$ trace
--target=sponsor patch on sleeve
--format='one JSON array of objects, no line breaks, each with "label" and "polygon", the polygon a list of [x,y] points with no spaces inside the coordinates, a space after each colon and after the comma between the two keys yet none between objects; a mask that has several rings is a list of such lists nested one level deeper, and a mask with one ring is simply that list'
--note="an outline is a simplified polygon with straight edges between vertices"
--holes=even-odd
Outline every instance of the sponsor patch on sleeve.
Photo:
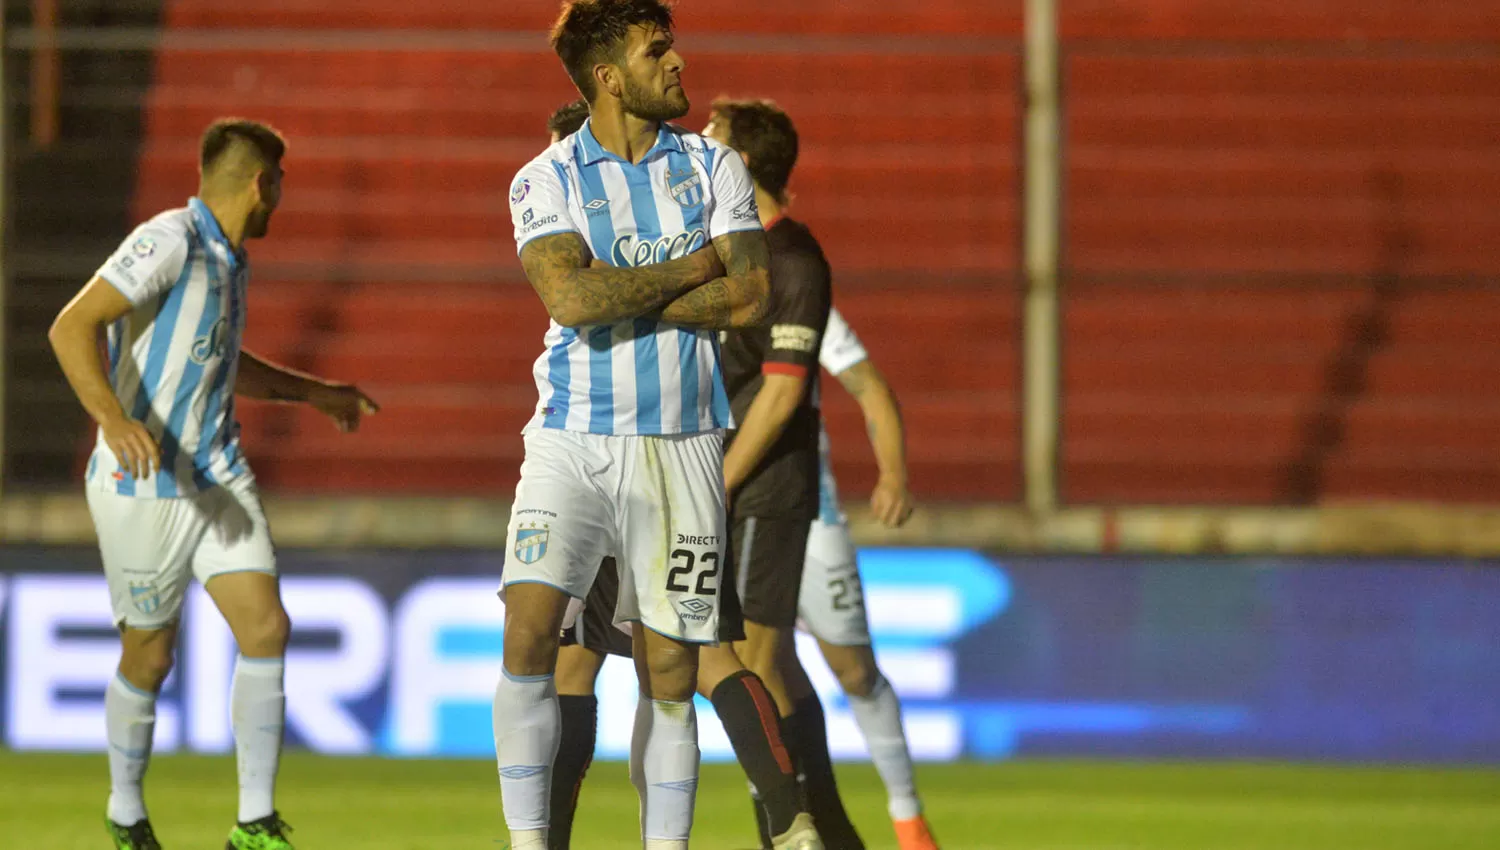
[{"label": "sponsor patch on sleeve", "polygon": [[779,324],[771,327],[771,338],[772,348],[776,350],[795,351],[805,353],[811,353],[817,350],[820,334],[817,329],[801,325]]}]

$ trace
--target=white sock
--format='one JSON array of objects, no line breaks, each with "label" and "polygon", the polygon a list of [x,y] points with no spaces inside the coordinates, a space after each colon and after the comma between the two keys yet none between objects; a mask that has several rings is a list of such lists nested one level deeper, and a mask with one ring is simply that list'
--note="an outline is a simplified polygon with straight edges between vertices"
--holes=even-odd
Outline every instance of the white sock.
[{"label": "white sock", "polygon": [[282,745],[285,719],[284,658],[249,658],[242,655],[237,658],[231,689],[231,722],[236,745],[239,782],[239,803],[238,820],[243,823],[260,819],[274,813],[274,792]]},{"label": "white sock", "polygon": [[140,690],[128,682],[118,672],[105,689],[105,706],[111,786],[107,807],[108,819],[122,826],[130,826],[148,817],[143,796],[143,779],[149,760],[155,720],[156,695]]},{"label": "white sock", "polygon": [[887,680],[881,674],[868,697],[849,696],[849,702],[858,725],[865,739],[873,761],[888,793],[888,811],[893,820],[905,820],[919,816],[922,809],[916,792],[913,765],[903,729],[899,698]]},{"label": "white sock", "polygon": [[642,700],[637,709],[635,733],[632,743],[632,778],[642,799],[642,833],[647,850],[686,850],[692,825],[698,780],[700,753],[698,744],[696,710],[693,701]]},{"label": "white sock", "polygon": [[553,675],[515,677],[502,669],[502,676],[496,688],[492,718],[503,807],[513,850],[546,849],[551,776],[560,741],[561,729],[560,711]]}]

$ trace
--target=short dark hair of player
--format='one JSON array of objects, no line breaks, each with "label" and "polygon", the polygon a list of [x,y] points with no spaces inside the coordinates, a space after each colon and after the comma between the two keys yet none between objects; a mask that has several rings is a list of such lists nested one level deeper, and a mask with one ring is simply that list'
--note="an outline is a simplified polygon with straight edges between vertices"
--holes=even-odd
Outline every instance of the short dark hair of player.
[{"label": "short dark hair of player", "polygon": [[588,103],[581,98],[558,108],[549,118],[547,124],[548,132],[560,138],[565,138],[572,135],[578,131],[589,117],[590,113]]},{"label": "short dark hair of player", "polygon": [[669,32],[673,25],[671,6],[661,0],[566,0],[551,33],[551,43],[573,82],[588,103],[592,103],[597,95],[597,87],[592,68],[601,63],[621,64],[628,30],[636,25],[650,25]]},{"label": "short dark hair of player", "polygon": [[729,146],[748,156],[747,168],[755,183],[773,197],[784,199],[787,185],[798,157],[799,145],[798,135],[789,116],[772,101],[763,99],[735,100],[721,97],[711,104],[711,117],[714,122],[722,122],[727,130]]},{"label": "short dark hair of player", "polygon": [[200,168],[206,172],[236,141],[251,145],[265,165],[279,165],[287,150],[287,143],[280,133],[265,123],[239,118],[223,118],[216,121],[207,128],[202,137],[200,149]]}]

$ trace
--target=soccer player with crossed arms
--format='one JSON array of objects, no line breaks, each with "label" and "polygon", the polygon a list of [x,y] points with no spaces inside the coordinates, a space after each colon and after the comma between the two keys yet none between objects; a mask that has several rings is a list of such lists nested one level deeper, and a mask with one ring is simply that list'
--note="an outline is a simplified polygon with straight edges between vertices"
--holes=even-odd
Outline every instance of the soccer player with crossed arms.
[{"label": "soccer player with crossed arms", "polygon": [[[819,465],[819,512],[808,535],[798,606],[798,627],[813,634],[844,689],[888,794],[888,806],[901,850],[936,850],[937,845],[925,820],[915,786],[913,765],[902,726],[899,698],[879,671],[873,652],[853,543],[839,501],[829,458],[829,442],[819,420],[817,438]],[[553,794],[554,850],[566,848],[582,780],[593,754],[598,708],[592,692],[606,653],[630,657],[630,639],[608,622],[617,586],[613,564],[605,564],[589,597],[589,606],[566,636],[558,672],[563,708],[564,744],[559,756]],[[864,415],[881,474],[870,503],[877,520],[892,528],[904,524],[913,509],[907,486],[904,428],[895,395],[848,324],[834,307],[828,317],[817,361],[856,398]],[[775,784],[774,771],[757,770],[752,728],[736,705],[731,688],[699,688],[713,702],[763,805],[766,801],[765,789]],[[826,811],[839,802],[827,757],[826,736],[807,747],[821,763],[813,772],[812,798],[825,813],[819,827],[829,827],[829,847],[835,839],[856,847],[859,841],[842,810]],[[578,101],[557,109],[547,124],[555,140],[574,134],[588,118],[588,104]],[[769,120],[742,125],[740,133],[764,151],[787,147],[794,134],[789,125],[779,135],[766,131]],[[739,112],[773,120],[779,111],[766,104],[716,104],[715,124],[733,126],[723,115],[740,106]],[[761,187],[757,199],[762,215],[779,210],[779,202]],[[785,186],[784,165],[767,166],[766,179],[774,186]],[[767,834],[765,813],[757,813],[764,847],[777,847],[774,834]],[[804,695],[812,692],[799,663],[794,674]],[[823,728],[821,705],[815,713],[814,735]],[[763,689],[746,670],[746,679]]]},{"label": "soccer player with crossed arms", "polygon": [[688,111],[669,8],[658,0],[575,0],[564,4],[551,43],[593,115],[588,127],[524,165],[511,184],[510,203],[521,266],[552,318],[534,373],[541,399],[525,433],[525,457],[511,515],[501,592],[506,604],[503,668],[492,708],[503,807],[513,850],[546,849],[551,775],[561,732],[554,677],[560,629],[572,621],[604,558],[616,557],[621,580],[614,622],[632,624],[640,686],[630,772],[642,802],[641,829],[647,850],[685,850],[691,828],[699,765],[694,694],[701,645],[717,643],[720,577],[727,534],[723,473],[723,432],[732,422],[719,361],[718,331],[761,323],[769,307],[768,255],[744,164],[721,144],[665,123]]},{"label": "soccer player with crossed arms", "polygon": [[[720,591],[719,646],[700,649],[697,691],[710,701],[765,810],[756,813],[770,846],[776,850],[822,850],[801,792],[792,760],[783,740],[775,702],[762,680],[742,663],[732,644],[745,638],[736,589],[732,581],[733,551],[727,551]],[[594,688],[606,654],[630,658],[633,652],[630,624],[618,628],[613,622],[620,587],[616,559],[606,558],[602,564],[574,626],[563,631],[556,675],[562,734],[553,772],[549,834],[549,850],[568,850],[582,782],[593,757],[599,710]],[[580,99],[557,109],[546,122],[554,145],[581,131],[589,117],[589,105]],[[811,321],[820,325],[824,317],[818,298],[785,299],[786,293],[774,292],[773,302],[800,301],[816,315]]]}]

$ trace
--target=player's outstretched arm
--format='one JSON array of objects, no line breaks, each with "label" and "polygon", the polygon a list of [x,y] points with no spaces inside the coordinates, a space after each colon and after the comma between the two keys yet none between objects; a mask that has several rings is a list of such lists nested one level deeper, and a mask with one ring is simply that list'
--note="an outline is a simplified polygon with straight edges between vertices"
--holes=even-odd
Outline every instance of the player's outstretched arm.
[{"label": "player's outstretched arm", "polygon": [[897,527],[906,521],[913,509],[913,502],[908,491],[904,425],[896,397],[882,374],[870,360],[866,359],[835,375],[855,398],[864,416],[871,445],[875,453],[880,477],[871,499],[872,509],[878,520],[889,527]]},{"label": "player's outstretched arm", "polygon": [[321,379],[271,362],[247,350],[241,352],[235,387],[236,395],[260,400],[307,403],[332,418],[343,432],[357,431],[362,416],[378,412],[379,406],[355,386]]},{"label": "player's outstretched arm", "polygon": [[590,266],[590,252],[578,233],[568,232],[534,238],[521,249],[520,258],[525,273],[555,322],[564,327],[608,324],[654,312],[675,298],[718,277],[724,272],[717,255],[712,250],[701,250],[677,259],[640,267],[616,267],[601,263]]},{"label": "player's outstretched arm", "polygon": [[96,275],[59,314],[48,332],[49,342],[70,385],[89,415],[100,425],[105,441],[122,467],[138,478],[146,478],[159,467],[159,449],[153,437],[143,424],[129,417],[116,396],[103,363],[100,350],[100,334],[103,328],[124,316],[133,309],[133,304],[113,285]]},{"label": "player's outstretched arm", "polygon": [[715,238],[712,244],[723,265],[724,277],[711,281],[672,301],[661,314],[664,321],[687,327],[718,330],[761,325],[770,312],[769,253],[763,230],[756,229],[729,233]]}]

